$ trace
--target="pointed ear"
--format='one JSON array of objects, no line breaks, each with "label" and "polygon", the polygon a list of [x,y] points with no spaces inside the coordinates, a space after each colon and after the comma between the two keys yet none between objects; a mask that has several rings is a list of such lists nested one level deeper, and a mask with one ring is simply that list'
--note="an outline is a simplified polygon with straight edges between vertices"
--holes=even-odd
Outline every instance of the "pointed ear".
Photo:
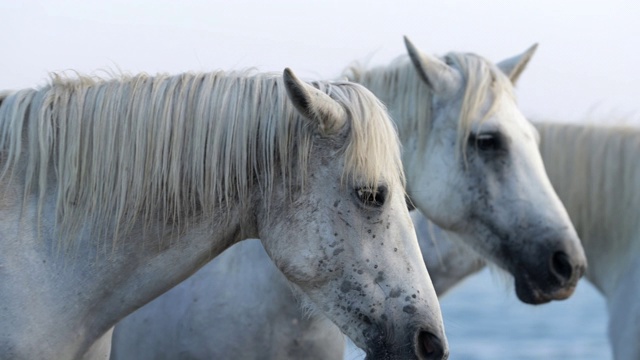
[{"label": "pointed ear", "polygon": [[523,53],[510,58],[504,60],[498,63],[497,67],[510,78],[511,82],[515,85],[520,75],[527,65],[537,48],[538,44],[537,43],[533,45]]},{"label": "pointed ear", "polygon": [[323,134],[328,135],[337,133],[346,124],[347,114],[343,107],[336,101],[327,94],[307,83],[302,81],[287,67],[283,72],[283,77],[287,93],[295,108],[305,117],[315,123]]},{"label": "pointed ear", "polygon": [[5,91],[0,91],[0,105],[1,105],[5,98],[9,96],[11,93],[12,92],[7,90]]},{"label": "pointed ear", "polygon": [[418,73],[424,82],[436,93],[454,91],[459,87],[459,76],[453,68],[434,56],[428,55],[421,52],[417,49],[409,39],[405,35],[404,40],[409,56]]}]

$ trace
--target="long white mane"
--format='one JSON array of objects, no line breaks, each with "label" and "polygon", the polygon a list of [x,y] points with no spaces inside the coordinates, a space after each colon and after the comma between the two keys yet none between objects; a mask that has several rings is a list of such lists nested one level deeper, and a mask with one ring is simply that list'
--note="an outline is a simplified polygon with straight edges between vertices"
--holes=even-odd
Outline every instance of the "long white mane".
[{"label": "long white mane", "polygon": [[634,239],[640,232],[640,161],[638,157],[640,153],[640,129],[628,126],[579,125],[548,123],[537,123],[536,126],[541,136],[541,151],[549,177],[567,209],[586,249],[623,249],[628,252],[632,246],[638,247],[640,244],[627,244],[622,242]]},{"label": "long white mane", "polygon": [[[432,102],[433,94],[430,88],[420,77],[406,54],[394,60],[389,66],[377,67],[367,70],[361,65],[356,63],[345,70],[344,76],[365,86],[378,96],[383,103],[390,107],[390,111],[397,124],[400,136],[403,141],[417,135],[420,140],[426,139],[432,124]],[[490,115],[497,104],[497,94],[504,92],[510,96],[515,97],[510,80],[497,67],[487,60],[475,54],[451,52],[444,57],[451,65],[460,70],[464,82],[458,132],[457,149],[463,155],[475,116],[485,110],[483,119]]]},{"label": "long white mane", "polygon": [[[263,194],[270,194],[275,181],[303,183],[316,131],[310,120],[301,118],[290,103],[280,75],[214,72],[193,74],[124,77],[108,80],[85,77],[69,78],[54,75],[51,83],[43,88],[22,90],[6,96],[0,107],[0,181],[20,181],[25,187],[24,199],[32,192],[39,194],[38,212],[42,212],[45,194],[57,194],[56,212],[59,230],[74,235],[82,227],[88,224],[99,232],[112,231],[114,241],[138,221],[160,220],[170,224],[178,224],[198,215],[203,219],[228,205],[248,202],[251,187],[258,186]],[[378,100],[360,85],[349,83],[316,83],[317,87],[345,106],[349,115],[348,136],[344,150],[344,174],[375,185],[382,177],[388,181],[403,181],[398,141],[394,128]]]}]

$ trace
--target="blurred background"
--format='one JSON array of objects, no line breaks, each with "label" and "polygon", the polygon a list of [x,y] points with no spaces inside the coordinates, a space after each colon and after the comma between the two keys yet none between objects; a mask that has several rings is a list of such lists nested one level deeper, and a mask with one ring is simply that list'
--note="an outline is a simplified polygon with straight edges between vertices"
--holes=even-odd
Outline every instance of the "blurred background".
[{"label": "blurred background", "polygon": [[[401,36],[406,35],[423,51],[443,55],[450,50],[475,52],[495,62],[520,53],[536,42],[541,45],[519,81],[517,93],[522,110],[530,119],[569,122],[592,122],[639,123],[637,87],[640,82],[639,24],[640,3],[621,0],[540,0],[527,2],[508,0],[389,1],[309,0],[229,1],[97,0],[15,1],[1,0],[0,5],[0,90],[39,86],[47,82],[49,72],[72,71],[100,75],[106,72],[149,73],[243,69],[251,66],[263,71],[281,71],[288,66],[307,79],[330,79],[339,76],[345,67],[356,60],[372,66],[386,64],[405,52]],[[509,287],[485,270],[441,299],[453,359],[611,359],[606,338],[605,303],[589,283],[583,282],[571,300],[537,307],[527,306],[518,302]]]},{"label": "blurred background", "polygon": [[495,61],[520,53],[534,43],[540,43],[538,51],[520,81],[518,95],[525,114],[535,118],[551,118],[564,121],[605,120],[612,118],[629,121],[638,117],[636,87],[640,84],[638,26],[640,4],[626,0],[553,0],[523,1],[501,0],[393,1],[307,0],[236,0],[232,1],[108,0],[0,1],[0,31],[2,35],[0,63],[1,88],[21,88],[44,83],[48,72],[73,69],[87,74],[102,69],[119,69],[126,72],[175,72],[254,67],[267,71],[279,71],[288,66],[307,78],[327,79],[337,77],[346,65],[355,60],[382,65],[405,52],[401,36],[407,35],[425,52],[443,54],[451,50],[475,52]]}]

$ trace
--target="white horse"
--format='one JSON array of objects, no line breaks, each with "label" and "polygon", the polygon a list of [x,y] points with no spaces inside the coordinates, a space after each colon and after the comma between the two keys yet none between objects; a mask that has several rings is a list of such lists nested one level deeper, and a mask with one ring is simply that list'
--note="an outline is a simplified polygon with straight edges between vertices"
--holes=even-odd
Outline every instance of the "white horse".
[{"label": "white horse", "polygon": [[[534,47],[523,54],[501,62],[497,67],[481,57],[470,54],[451,53],[442,60],[419,53],[407,40],[409,56],[401,58],[389,66],[367,71],[356,67],[349,69],[348,76],[368,87],[387,104],[397,124],[404,149],[403,156],[409,196],[419,209],[440,225],[453,232],[476,250],[515,276],[517,294],[524,302],[541,303],[569,296],[587,264],[577,237],[565,211],[547,179],[537,146],[537,133],[516,107],[512,86],[532,55]],[[126,319],[117,328],[114,335],[114,358],[170,358],[187,354],[196,358],[294,358],[302,351],[311,358],[338,357],[344,346],[334,331],[313,319],[304,318],[297,310],[284,280],[279,275],[265,275],[274,270],[259,259],[264,256],[259,249],[242,244],[228,250],[226,264],[251,252],[253,271],[213,264],[201,273]],[[190,300],[205,298],[230,283],[236,286],[226,291],[242,294],[243,301],[231,303],[219,302],[207,308],[195,304]],[[259,346],[247,347],[242,339],[255,339]],[[244,325],[256,318],[263,319],[249,330]],[[316,329],[318,335],[301,333],[299,329]],[[164,309],[180,308],[177,313],[166,315]],[[257,273],[270,279],[269,285],[264,285]],[[409,294],[393,293],[398,296],[408,298]],[[162,329],[182,329],[169,332]],[[427,257],[434,253],[422,252]]]},{"label": "white horse", "polygon": [[373,358],[390,358],[446,359],[448,352],[438,303],[421,256],[405,203],[398,137],[384,108],[370,92],[353,82],[304,84],[287,69],[283,76],[213,73],[150,77],[143,75],[106,81],[81,77],[77,79],[54,78],[53,83],[39,90],[22,90],[4,97],[0,111],[0,354],[9,359],[73,359],[86,357],[108,357],[109,330],[121,319],[186,278],[230,246],[246,238],[260,238],[266,251],[308,309],[325,315]]}]

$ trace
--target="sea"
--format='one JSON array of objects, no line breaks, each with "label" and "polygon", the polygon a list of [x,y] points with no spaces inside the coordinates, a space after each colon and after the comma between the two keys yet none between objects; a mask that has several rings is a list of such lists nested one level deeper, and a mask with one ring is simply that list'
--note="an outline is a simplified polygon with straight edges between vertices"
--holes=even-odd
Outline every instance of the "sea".
[{"label": "sea", "polygon": [[[569,299],[536,306],[524,304],[517,299],[513,286],[503,275],[486,269],[468,278],[440,299],[441,308],[450,350],[450,360],[612,360],[611,350],[607,338],[607,320],[606,305],[603,297],[587,280],[581,280],[574,294]],[[348,344],[345,359],[364,359],[363,353],[351,344]]]}]

